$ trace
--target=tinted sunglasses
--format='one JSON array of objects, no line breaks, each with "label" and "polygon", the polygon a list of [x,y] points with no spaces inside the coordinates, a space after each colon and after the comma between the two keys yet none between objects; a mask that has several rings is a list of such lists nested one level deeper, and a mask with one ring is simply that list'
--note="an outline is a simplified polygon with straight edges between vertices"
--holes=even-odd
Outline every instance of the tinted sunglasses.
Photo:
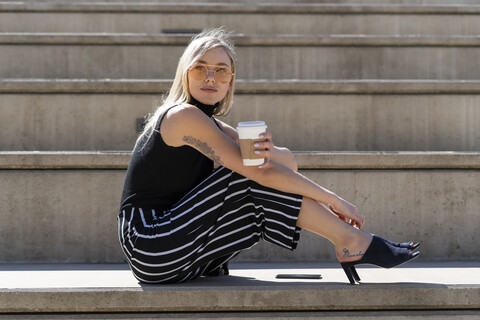
[{"label": "tinted sunglasses", "polygon": [[212,70],[215,81],[222,83],[229,83],[234,75],[231,71],[227,66],[210,65],[204,64],[197,64],[189,68],[190,75],[193,79],[197,81],[201,81],[205,80],[208,76],[210,71]]}]

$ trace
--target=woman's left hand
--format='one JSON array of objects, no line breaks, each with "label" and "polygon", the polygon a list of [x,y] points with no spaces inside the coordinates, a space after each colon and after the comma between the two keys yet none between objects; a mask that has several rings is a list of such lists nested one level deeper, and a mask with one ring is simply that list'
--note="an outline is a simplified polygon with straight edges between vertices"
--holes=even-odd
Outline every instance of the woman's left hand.
[{"label": "woman's left hand", "polygon": [[272,140],[272,134],[269,132],[265,132],[260,135],[260,138],[264,140],[263,141],[259,141],[254,144],[255,154],[264,157],[265,160],[263,164],[258,167],[260,168],[264,168],[270,165],[270,159],[275,146]]},{"label": "woman's left hand", "polygon": [[[264,163],[258,166],[258,168],[263,168],[270,167],[273,161],[278,164],[280,164],[294,171],[298,171],[298,166],[296,161],[291,151],[286,148],[279,148],[275,146],[272,140],[272,133],[268,132],[265,132],[260,135],[259,139],[260,141],[254,143],[254,152],[256,152],[258,156],[264,157]],[[239,141],[237,138],[237,144]]]},{"label": "woman's left hand", "polygon": [[359,213],[357,207],[344,200],[341,198],[339,198],[340,201],[337,208],[336,208],[331,205],[329,205],[330,210],[341,220],[354,227],[358,229],[361,229],[365,222],[365,216]]}]

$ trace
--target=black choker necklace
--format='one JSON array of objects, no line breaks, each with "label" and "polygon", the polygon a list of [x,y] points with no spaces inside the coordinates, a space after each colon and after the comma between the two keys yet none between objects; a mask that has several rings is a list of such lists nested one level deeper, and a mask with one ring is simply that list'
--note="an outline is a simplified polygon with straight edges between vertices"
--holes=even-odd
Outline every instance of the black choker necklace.
[{"label": "black choker necklace", "polygon": [[220,102],[219,102],[214,105],[208,105],[201,102],[192,97],[190,102],[193,106],[194,105],[204,112],[207,116],[212,117],[216,109],[220,104]]}]

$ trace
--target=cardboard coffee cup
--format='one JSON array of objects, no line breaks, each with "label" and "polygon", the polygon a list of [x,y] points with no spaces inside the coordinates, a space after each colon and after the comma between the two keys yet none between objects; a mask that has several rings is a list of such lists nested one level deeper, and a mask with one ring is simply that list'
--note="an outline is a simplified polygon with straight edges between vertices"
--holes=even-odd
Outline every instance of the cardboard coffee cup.
[{"label": "cardboard coffee cup", "polygon": [[253,145],[255,142],[265,140],[258,138],[260,134],[266,131],[267,127],[264,121],[246,121],[244,122],[239,122],[237,128],[243,162],[244,166],[251,166],[260,165],[264,163],[264,157],[254,153],[255,149]]}]

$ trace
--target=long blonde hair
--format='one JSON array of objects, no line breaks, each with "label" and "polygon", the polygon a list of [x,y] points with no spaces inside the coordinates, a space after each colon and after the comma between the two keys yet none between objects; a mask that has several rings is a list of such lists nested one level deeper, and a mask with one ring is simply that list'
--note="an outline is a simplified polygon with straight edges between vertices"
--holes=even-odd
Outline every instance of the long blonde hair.
[{"label": "long blonde hair", "polygon": [[[235,60],[235,53],[233,43],[230,39],[230,33],[221,28],[205,30],[191,39],[189,44],[180,58],[177,68],[175,77],[171,88],[163,102],[149,117],[144,128],[144,132],[151,135],[160,115],[165,107],[188,102],[192,99],[188,84],[188,69],[194,65],[206,52],[214,48],[220,47],[224,49],[231,61],[231,71],[235,74],[236,65]],[[231,86],[225,97],[220,102],[215,111],[213,115],[222,116],[227,114],[233,102],[234,84],[234,78],[232,78]]]}]

